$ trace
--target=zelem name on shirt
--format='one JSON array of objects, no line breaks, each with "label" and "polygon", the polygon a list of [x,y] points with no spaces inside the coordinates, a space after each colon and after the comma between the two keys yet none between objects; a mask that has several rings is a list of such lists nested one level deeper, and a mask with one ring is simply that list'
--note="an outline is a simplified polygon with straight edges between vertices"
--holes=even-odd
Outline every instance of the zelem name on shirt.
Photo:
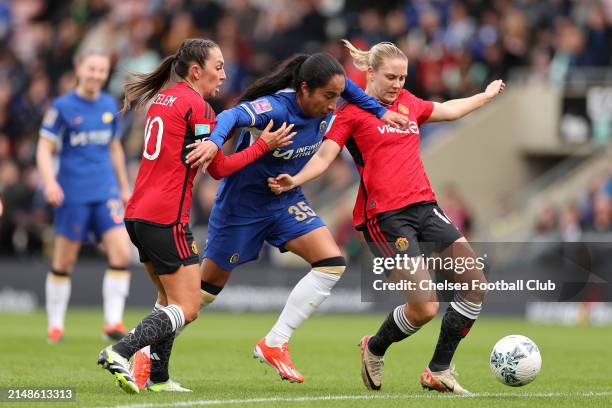
[{"label": "zelem name on shirt", "polygon": [[159,93],[152,102],[152,104],[155,104],[165,106],[172,106],[175,101],[176,101],[177,97],[175,96],[167,95],[160,93]]}]

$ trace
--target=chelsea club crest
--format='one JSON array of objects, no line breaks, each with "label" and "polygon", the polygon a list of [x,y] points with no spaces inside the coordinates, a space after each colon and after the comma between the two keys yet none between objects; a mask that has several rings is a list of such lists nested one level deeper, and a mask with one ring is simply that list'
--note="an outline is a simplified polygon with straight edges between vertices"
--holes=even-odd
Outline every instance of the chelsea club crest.
[{"label": "chelsea club crest", "polygon": [[327,122],[324,120],[320,123],[319,128],[319,133],[325,133],[325,132],[327,128]]}]

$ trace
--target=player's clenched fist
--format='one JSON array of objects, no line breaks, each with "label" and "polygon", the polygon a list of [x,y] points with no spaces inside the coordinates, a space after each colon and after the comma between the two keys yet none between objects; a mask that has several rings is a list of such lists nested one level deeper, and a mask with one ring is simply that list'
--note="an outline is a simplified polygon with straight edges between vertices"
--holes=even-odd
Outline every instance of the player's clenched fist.
[{"label": "player's clenched fist", "polygon": [[492,99],[504,91],[505,87],[505,83],[501,79],[497,79],[499,80],[492,81],[487,87],[484,93],[490,99]]},{"label": "player's clenched fist", "polygon": [[47,202],[55,207],[59,207],[63,202],[64,198],[64,194],[63,190],[60,185],[56,182],[52,183],[49,183],[44,189],[45,198]]}]

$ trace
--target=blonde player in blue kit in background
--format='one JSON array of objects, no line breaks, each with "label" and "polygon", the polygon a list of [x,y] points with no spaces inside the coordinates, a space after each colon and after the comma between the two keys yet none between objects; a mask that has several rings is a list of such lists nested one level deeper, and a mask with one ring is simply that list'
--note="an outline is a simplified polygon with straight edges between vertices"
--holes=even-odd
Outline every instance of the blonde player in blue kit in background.
[{"label": "blonde player in blue kit in background", "polygon": [[[114,97],[102,91],[110,71],[110,58],[100,51],[86,51],[78,55],[75,60],[77,84],[74,90],[55,99],[46,113],[41,126],[36,159],[43,183],[45,199],[54,207],[55,240],[51,267],[46,280],[46,305],[48,316],[48,343],[57,343],[63,339],[65,314],[70,297],[71,287],[70,274],[76,262],[82,242],[87,241],[90,231],[105,247],[108,263],[103,282],[104,316],[104,336],[109,340],[118,340],[126,334],[122,319],[125,302],[129,289],[130,274],[128,270],[130,243],[123,222],[124,205],[130,194],[123,150],[119,137],[119,109]],[[59,160],[59,170],[55,171],[55,155]]]}]

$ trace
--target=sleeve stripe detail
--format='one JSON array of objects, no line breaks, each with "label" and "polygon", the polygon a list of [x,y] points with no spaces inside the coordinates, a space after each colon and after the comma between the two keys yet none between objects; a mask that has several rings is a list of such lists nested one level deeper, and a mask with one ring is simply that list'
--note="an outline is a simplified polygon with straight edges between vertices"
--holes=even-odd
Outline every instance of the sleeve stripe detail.
[{"label": "sleeve stripe detail", "polygon": [[46,129],[40,129],[39,134],[40,136],[51,140],[55,142],[58,142],[59,140],[59,136],[52,132]]},{"label": "sleeve stripe detail", "polygon": [[214,110],[211,105],[207,104],[207,107],[206,118],[212,121],[216,120],[216,114]]},{"label": "sleeve stripe detail", "polygon": [[333,114],[329,123],[325,132],[326,135],[331,129],[334,122],[336,118],[336,114]]},{"label": "sleeve stripe detail", "polygon": [[247,105],[247,104],[244,103],[240,105],[249,115],[251,118],[251,122],[250,126],[254,126],[256,121],[254,113],[251,111]]}]

